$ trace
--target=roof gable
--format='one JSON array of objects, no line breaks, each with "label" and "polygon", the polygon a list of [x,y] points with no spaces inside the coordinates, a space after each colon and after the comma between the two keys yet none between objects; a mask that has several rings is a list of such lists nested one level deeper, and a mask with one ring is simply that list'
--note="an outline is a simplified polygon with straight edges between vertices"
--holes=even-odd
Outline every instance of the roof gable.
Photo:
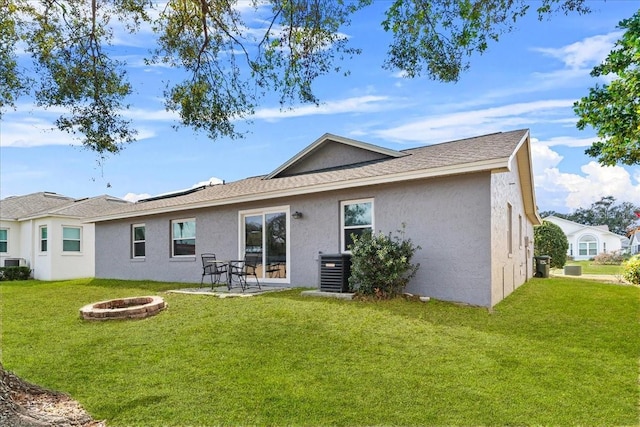
[{"label": "roof gable", "polygon": [[391,158],[403,157],[404,153],[355,140],[326,133],[264,178],[269,179],[297,175],[307,173],[340,168]]},{"label": "roof gable", "polygon": [[189,192],[127,204],[89,219],[93,222],[97,222],[218,206],[226,206],[240,203],[271,200],[277,198],[387,184],[480,172],[499,173],[510,171],[514,161],[518,162],[526,214],[534,225],[540,222],[536,207],[529,142],[529,130],[524,129],[491,134],[398,151],[376,147],[389,156],[384,159],[309,172],[287,175],[286,170],[319,145],[348,141],[357,148],[375,146],[326,134],[269,175],[252,177],[218,185],[202,187]]}]

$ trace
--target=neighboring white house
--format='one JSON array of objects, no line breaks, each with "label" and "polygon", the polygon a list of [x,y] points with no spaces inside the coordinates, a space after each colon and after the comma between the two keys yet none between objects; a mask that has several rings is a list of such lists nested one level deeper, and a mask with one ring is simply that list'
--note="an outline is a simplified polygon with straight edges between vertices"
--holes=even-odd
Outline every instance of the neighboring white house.
[{"label": "neighboring white house", "polygon": [[40,192],[22,196],[13,196],[0,200],[0,266],[21,265],[31,267],[33,278],[43,280],[59,280],[84,277],[93,277],[95,272],[94,224],[82,222],[88,217],[93,216],[117,206],[128,203],[123,200],[104,195],[92,198],[76,199],[49,192]]},{"label": "neighboring white house", "polygon": [[543,219],[559,226],[565,234],[568,240],[569,248],[566,254],[576,260],[586,260],[591,259],[602,253],[610,253],[622,250],[623,243],[627,238],[623,236],[610,232],[607,225],[589,226],[554,216],[550,216]]},{"label": "neighboring white house", "polygon": [[636,229],[630,236],[629,251],[632,255],[640,254],[640,229]]}]

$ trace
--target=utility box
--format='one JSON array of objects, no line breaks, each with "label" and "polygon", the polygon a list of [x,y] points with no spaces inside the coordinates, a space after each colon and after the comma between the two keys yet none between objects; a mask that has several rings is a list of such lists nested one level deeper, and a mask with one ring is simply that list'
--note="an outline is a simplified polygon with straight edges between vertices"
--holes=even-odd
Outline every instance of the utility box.
[{"label": "utility box", "polygon": [[582,274],[582,267],[579,265],[566,265],[568,266],[564,266],[564,274],[570,276],[581,276]]},{"label": "utility box", "polygon": [[320,254],[320,275],[319,273],[320,281],[320,291],[341,293],[349,291],[349,285],[348,281],[351,273],[351,258],[350,254]]},{"label": "utility box", "polygon": [[551,257],[547,255],[538,256],[534,257],[535,259],[535,277],[544,278],[548,278],[550,270],[550,263]]}]

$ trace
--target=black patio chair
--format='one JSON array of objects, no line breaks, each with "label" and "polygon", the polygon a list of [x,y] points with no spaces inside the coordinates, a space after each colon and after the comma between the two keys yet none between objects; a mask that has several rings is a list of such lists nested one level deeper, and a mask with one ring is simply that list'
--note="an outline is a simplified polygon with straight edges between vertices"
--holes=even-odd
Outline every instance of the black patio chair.
[{"label": "black patio chair", "polygon": [[[206,253],[201,255],[202,259],[202,268],[203,268],[201,280],[201,286],[203,283],[205,276],[210,276],[212,289],[217,286],[226,286],[230,289],[229,282],[229,272],[227,263],[216,260],[216,255],[211,253]],[[221,281],[223,274],[225,277],[225,282]]]},{"label": "black patio chair", "polygon": [[231,278],[230,282],[233,283],[234,277],[242,288],[243,292],[254,282],[246,280],[249,277],[254,277],[256,286],[261,289],[257,274],[257,269],[258,261],[257,257],[246,254],[244,260],[237,260],[229,262]]}]

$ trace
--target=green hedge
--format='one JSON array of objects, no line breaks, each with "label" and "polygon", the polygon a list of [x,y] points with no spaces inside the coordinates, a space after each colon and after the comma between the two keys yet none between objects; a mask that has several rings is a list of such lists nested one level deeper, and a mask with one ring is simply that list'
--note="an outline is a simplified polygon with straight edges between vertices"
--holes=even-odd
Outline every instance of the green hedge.
[{"label": "green hedge", "polygon": [[21,266],[12,266],[10,267],[0,267],[0,281],[24,280],[28,280],[31,275],[31,270],[29,267]]}]

